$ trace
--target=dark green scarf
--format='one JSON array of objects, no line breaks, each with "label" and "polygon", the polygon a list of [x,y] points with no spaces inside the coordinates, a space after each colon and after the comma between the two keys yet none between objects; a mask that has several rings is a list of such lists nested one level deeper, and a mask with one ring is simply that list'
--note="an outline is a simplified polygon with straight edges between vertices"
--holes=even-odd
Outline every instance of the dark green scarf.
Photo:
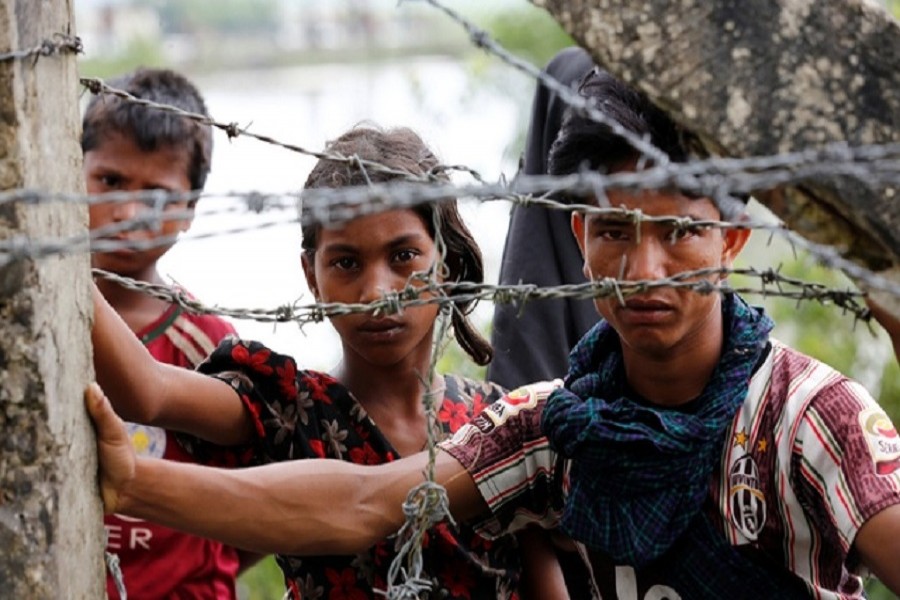
[{"label": "dark green scarf", "polygon": [[571,485],[562,522],[563,531],[592,550],[604,552],[620,564],[641,567],[663,554],[687,529],[707,498],[712,474],[720,459],[725,432],[745,398],[752,372],[766,347],[773,322],[759,309],[750,307],[737,295],[723,296],[724,345],[721,359],[701,395],[694,401],[695,411],[687,412],[637,403],[625,395],[625,373],[618,334],[602,320],[572,350],[566,384],[551,395],[543,412],[542,429],[556,451],[572,460]]}]

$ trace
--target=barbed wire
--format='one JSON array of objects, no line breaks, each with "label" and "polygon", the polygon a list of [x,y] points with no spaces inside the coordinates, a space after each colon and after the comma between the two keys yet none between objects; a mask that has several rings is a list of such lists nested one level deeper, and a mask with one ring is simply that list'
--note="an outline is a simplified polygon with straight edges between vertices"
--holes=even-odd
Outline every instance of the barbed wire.
[{"label": "barbed wire", "polygon": [[[680,216],[658,216],[646,215],[637,210],[564,202],[549,197],[509,192],[513,189],[543,189],[552,184],[564,188],[568,185],[576,194],[601,188],[641,186],[641,173],[624,173],[609,175],[582,173],[571,176],[524,178],[510,186],[504,183],[461,186],[446,183],[429,185],[396,183],[337,189],[326,188],[309,190],[302,193],[269,195],[254,192],[244,193],[245,204],[208,211],[207,215],[226,214],[247,210],[255,212],[294,209],[291,217],[266,222],[244,223],[221,230],[190,234],[184,240],[196,240],[300,222],[304,224],[331,224],[386,210],[409,207],[428,202],[445,201],[458,195],[507,200],[525,205],[536,205],[555,210],[576,210],[591,214],[616,216],[633,223],[639,236],[642,223],[658,223],[672,226],[674,236],[686,231],[707,228],[765,230],[784,238],[794,247],[808,252],[824,265],[843,270],[866,287],[900,296],[900,284],[891,281],[843,257],[834,248],[809,241],[779,223],[752,221],[700,221]],[[196,193],[169,194],[154,190],[135,193],[118,192],[101,196],[67,195],[24,192],[23,197],[35,202],[53,200],[96,202],[107,200],[121,202],[136,198],[154,207],[134,217],[90,232],[65,238],[38,240],[16,235],[0,242],[0,266],[25,258],[38,258],[75,252],[110,252],[120,250],[146,250],[175,243],[180,237],[173,235],[136,240],[114,235],[138,229],[159,230],[164,222],[189,218],[193,215],[192,209],[172,210],[168,203],[200,198]],[[860,154],[890,156],[899,149],[896,144],[889,147],[866,147]],[[651,174],[649,186],[661,186],[672,179],[673,173]],[[722,178],[721,173],[744,161],[728,160],[718,161],[720,173],[709,177]],[[812,161],[823,152],[799,153],[795,160]],[[296,204],[299,198],[304,204],[302,217],[297,217]],[[11,201],[17,194],[11,193],[0,199],[0,203]],[[845,148],[836,154],[842,158],[854,152]],[[840,166],[836,163],[824,165],[833,172]],[[750,164],[765,165],[761,159],[750,159]],[[242,194],[234,193],[222,197],[242,198]],[[836,148],[825,154],[835,154]],[[720,178],[714,185],[722,185]]]},{"label": "barbed wire", "polygon": [[471,42],[476,46],[496,56],[510,66],[542,84],[557,95],[565,104],[591,120],[608,126],[611,131],[625,140],[644,157],[652,160],[661,166],[670,163],[668,155],[650,142],[649,136],[640,136],[624,127],[614,119],[599,110],[592,102],[581,96],[570,86],[563,84],[553,77],[542,71],[529,62],[522,59],[507,51],[490,36],[487,31],[480,28],[457,12],[437,0],[401,0],[405,1],[422,1],[434,7],[462,26],[468,34]]},{"label": "barbed wire", "polygon": [[[721,293],[753,294],[765,297],[780,297],[800,301],[813,300],[840,308],[861,320],[869,321],[868,311],[859,301],[867,295],[859,290],[829,288],[819,283],[805,281],[782,274],[778,269],[736,268],[715,267],[682,272],[666,278],[629,281],[609,278],[577,284],[541,287],[533,284],[501,285],[467,282],[443,282],[417,277],[401,289],[384,293],[380,299],[370,303],[317,303],[301,304],[299,300],[273,308],[233,308],[206,305],[176,286],[144,282],[98,269],[91,270],[95,276],[179,306],[193,314],[212,314],[238,319],[280,323],[294,322],[302,325],[330,318],[359,313],[396,314],[407,308],[433,304],[442,305],[472,301],[489,300],[496,303],[522,305],[534,300],[567,298],[584,299],[614,297],[623,303],[628,296],[663,288],[688,289],[702,294]],[[713,277],[725,278],[732,275],[758,279],[761,287],[737,287],[723,281],[709,281]]]},{"label": "barbed wire", "polygon": [[242,127],[236,122],[220,122],[206,115],[187,111],[175,106],[137,97],[124,90],[112,87],[100,78],[81,78],[80,82],[87,90],[96,95],[103,94],[111,95],[136,105],[172,114],[222,131],[231,139],[243,136],[294,152],[322,160],[329,160],[359,167],[363,172],[370,171],[424,182],[439,181],[442,174],[455,171],[467,173],[480,182],[483,178],[477,171],[464,165],[439,164],[424,174],[418,174],[390,167],[376,161],[365,159],[355,155],[346,156],[337,152],[315,151],[293,143],[282,142],[271,136],[250,131],[248,126]]},{"label": "barbed wire", "polygon": [[[870,288],[900,295],[900,286],[843,257],[836,249],[811,242],[777,223],[696,220],[679,216],[656,216],[610,206],[607,190],[675,189],[715,200],[722,209],[734,205],[742,194],[834,176],[853,177],[865,185],[900,185],[900,144],[852,147],[842,144],[783,155],[740,159],[712,158],[675,164],[647,138],[630,132],[572,89],[501,47],[488,34],[437,0],[423,0],[463,26],[474,44],[546,86],[566,104],[625,139],[643,157],[640,172],[605,174],[585,172],[563,177],[529,176],[489,183],[477,171],[463,165],[440,165],[424,174],[414,174],[354,156],[315,150],[250,131],[248,126],[217,121],[208,116],[135,97],[94,77],[79,80],[92,94],[107,94],[152,110],[164,111],[223,131],[230,139],[243,136],[321,160],[342,162],[366,172],[381,172],[404,182],[351,188],[307,190],[302,193],[229,192],[218,196],[242,201],[236,205],[205,212],[209,215],[295,209],[292,218],[241,225],[185,238],[200,239],[292,223],[328,225],[379,212],[460,198],[508,200],[517,204],[614,216],[633,224],[639,234],[642,223],[670,225],[674,234],[698,228],[766,230],[807,251],[825,265],[843,270]],[[711,268],[683,272],[662,279],[629,281],[611,277],[580,284],[541,287],[529,284],[509,285],[436,281],[437,267],[411,278],[402,289],[389,292],[373,303],[301,303],[299,299],[274,308],[247,309],[205,305],[176,286],[147,283],[95,269],[94,276],[182,307],[188,312],[267,322],[304,324],[355,313],[390,314],[423,305],[439,304],[442,318],[435,346],[439,346],[456,303],[485,300],[522,306],[534,300],[566,298],[610,298],[624,304],[629,296],[663,288],[707,294],[733,293],[779,297],[834,306],[867,323],[871,314],[860,301],[866,294],[852,289],[836,289],[784,275],[779,269]],[[0,192],[0,205],[74,201],[89,204],[144,201],[148,209],[133,217],[80,235],[42,241],[17,236],[0,241],[0,267],[16,260],[90,251],[145,250],[178,241],[177,234],[139,241],[119,236],[138,229],[160,232],[165,223],[193,217],[193,209],[173,209],[172,204],[197,201],[209,194],[148,191],[87,196],[27,190]],[[403,509],[407,519],[398,537],[400,553],[392,563],[384,595],[390,598],[416,598],[431,586],[423,574],[421,549],[424,532],[448,516],[446,493],[432,481],[436,444],[429,426],[427,447],[430,452],[425,484],[411,490]],[[33,48],[0,54],[0,62],[83,50],[79,38],[59,33]],[[473,185],[455,185],[442,178],[452,172],[466,173],[477,182]],[[595,199],[600,204],[563,202],[552,195],[562,193],[571,198]],[[733,276],[759,281],[757,287],[733,285],[726,279]],[[427,381],[432,381],[438,352],[434,352]],[[435,228],[436,246],[443,246],[439,228]],[[303,202],[302,216],[296,212],[298,199]]]},{"label": "barbed wire", "polygon": [[[563,191],[574,197],[603,197],[605,192],[616,189],[636,191],[674,189],[705,197],[721,194],[744,195],[785,185],[796,185],[827,177],[841,176],[855,178],[867,185],[900,185],[900,143],[851,146],[843,141],[817,148],[777,155],[740,158],[715,157],[646,168],[642,170],[607,174],[587,171],[564,176],[544,175],[520,175],[508,182],[503,179],[493,183],[460,184],[444,181],[431,181],[426,188],[419,177],[406,172],[397,172],[398,182],[376,183],[366,186],[312,189],[274,194],[255,191],[206,193],[198,191],[180,192],[157,190],[122,191],[93,195],[20,189],[0,191],[0,206],[13,203],[38,204],[49,202],[83,203],[88,205],[139,201],[158,205],[194,201],[211,196],[245,199],[249,210],[260,212],[270,205],[270,198],[302,197],[306,205],[320,214],[325,207],[337,212],[348,206],[367,205],[379,200],[388,205],[383,211],[395,205],[404,207],[446,198],[459,197],[504,199],[528,203],[527,197],[550,190]],[[313,217],[314,222],[326,224],[329,217]]]},{"label": "barbed wire", "polygon": [[68,53],[79,54],[83,52],[83,46],[79,37],[68,34],[69,33],[57,33],[53,34],[50,38],[46,38],[39,44],[31,48],[16,50],[0,53],[0,62],[16,60],[22,60],[33,57],[36,62],[39,58]]}]

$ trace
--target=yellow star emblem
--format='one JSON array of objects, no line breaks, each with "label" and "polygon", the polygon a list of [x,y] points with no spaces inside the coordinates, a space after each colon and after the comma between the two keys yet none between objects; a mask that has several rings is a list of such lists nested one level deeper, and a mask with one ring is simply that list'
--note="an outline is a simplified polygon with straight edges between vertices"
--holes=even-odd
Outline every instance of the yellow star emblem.
[{"label": "yellow star emblem", "polygon": [[757,449],[759,453],[765,453],[767,450],[767,440],[763,439],[762,439],[758,441],[757,445]]},{"label": "yellow star emblem", "polygon": [[740,446],[746,450],[747,443],[749,438],[745,430],[742,429],[734,435],[734,446]]}]

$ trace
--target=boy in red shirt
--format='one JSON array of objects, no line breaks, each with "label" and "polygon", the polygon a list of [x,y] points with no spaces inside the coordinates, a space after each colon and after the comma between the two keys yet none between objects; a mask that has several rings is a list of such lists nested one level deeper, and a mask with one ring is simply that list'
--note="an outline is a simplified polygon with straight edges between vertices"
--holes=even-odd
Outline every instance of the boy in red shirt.
[{"label": "boy in red shirt", "polygon": [[[209,174],[213,139],[211,128],[184,118],[133,104],[112,96],[97,96],[88,104],[83,120],[82,145],[87,192],[93,194],[120,191],[160,190],[170,192],[201,191]],[[238,551],[224,544],[182,533],[143,520],[111,515],[106,517],[107,551],[118,556],[128,596],[131,600],[169,598],[228,600],[236,598],[235,581],[239,565]],[[158,361],[193,369],[227,336],[236,332],[230,324],[217,316],[187,314],[178,306],[100,278],[96,283],[104,296]],[[131,201],[94,204],[90,208],[90,228],[101,238],[128,242],[161,242],[156,247],[144,250],[121,250],[93,254],[91,266],[148,283],[164,283],[156,263],[172,246],[176,235],[190,228],[192,217],[161,222],[159,227],[127,228],[127,223],[143,212],[153,210],[152,204]],[[208,114],[201,94],[186,78],[170,70],[139,69],[110,82],[112,86],[151,101],[173,105],[190,112]],[[169,431],[130,423],[127,430],[138,454],[193,462]],[[162,217],[193,209],[195,201],[166,204]],[[112,575],[106,579],[109,598],[120,598]],[[138,420],[134,414],[123,417]]]}]

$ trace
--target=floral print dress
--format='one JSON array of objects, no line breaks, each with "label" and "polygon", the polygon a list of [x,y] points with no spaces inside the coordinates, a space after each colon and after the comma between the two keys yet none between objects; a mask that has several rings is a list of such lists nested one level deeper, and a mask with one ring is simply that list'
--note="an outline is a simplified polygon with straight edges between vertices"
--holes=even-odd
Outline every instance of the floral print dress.
[{"label": "floral print dress", "polygon": [[[333,458],[360,464],[378,464],[396,460],[398,454],[347,388],[326,373],[298,370],[293,358],[275,353],[259,343],[230,338],[224,341],[198,369],[232,385],[253,417],[257,438],[252,448],[224,449],[182,435],[181,441],[198,459],[209,464],[240,466],[308,458]],[[454,526],[445,522],[430,529],[423,547],[425,574],[433,583],[429,598],[506,600],[518,598],[515,591],[520,567],[517,547],[512,537],[488,541],[465,526]],[[356,556],[277,556],[290,596],[296,600],[361,600],[384,597],[375,592],[386,588],[386,574],[395,555],[393,539],[389,538]],[[503,396],[501,387],[446,374],[444,395],[439,410],[440,427],[447,438],[484,407]]]}]

